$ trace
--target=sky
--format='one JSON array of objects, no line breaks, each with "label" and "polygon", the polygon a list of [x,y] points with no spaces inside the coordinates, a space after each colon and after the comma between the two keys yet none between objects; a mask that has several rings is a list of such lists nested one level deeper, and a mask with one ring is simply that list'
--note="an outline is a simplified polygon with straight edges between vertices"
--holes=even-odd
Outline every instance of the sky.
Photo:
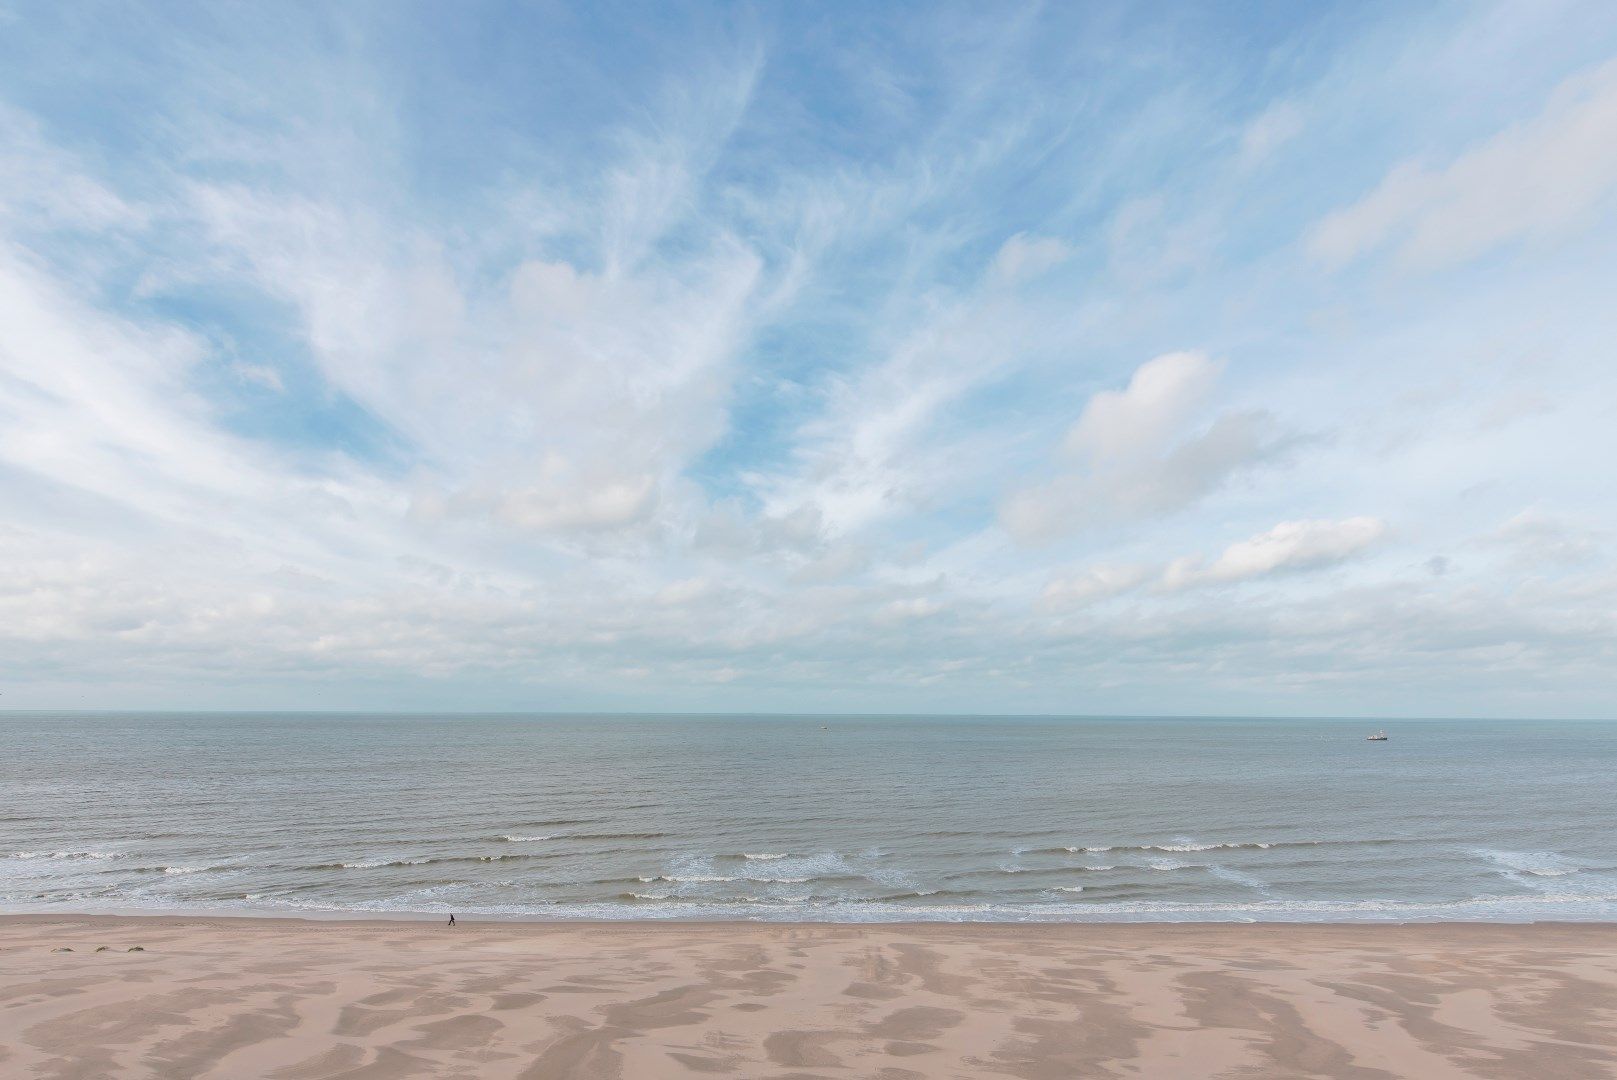
[{"label": "sky", "polygon": [[1617,703],[1617,6],[1607,3],[851,4],[0,3],[0,704],[13,708],[255,708],[1614,717]]}]

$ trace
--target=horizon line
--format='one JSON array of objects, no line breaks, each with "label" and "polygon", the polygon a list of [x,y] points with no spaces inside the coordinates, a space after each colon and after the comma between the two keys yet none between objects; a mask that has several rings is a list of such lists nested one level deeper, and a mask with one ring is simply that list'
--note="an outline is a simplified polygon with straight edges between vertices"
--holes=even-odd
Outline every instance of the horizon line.
[{"label": "horizon line", "polygon": [[0,706],[0,714],[48,713],[157,715],[272,714],[426,717],[528,717],[745,718],[808,719],[1036,719],[1059,720],[1259,720],[1321,722],[1335,721],[1372,722],[1617,722],[1617,716],[1431,715],[1393,716],[1362,714],[1324,714],[1158,713],[932,712],[859,711],[825,712],[730,710],[545,710],[513,709],[391,709],[371,707],[239,706],[210,708],[160,708]]}]

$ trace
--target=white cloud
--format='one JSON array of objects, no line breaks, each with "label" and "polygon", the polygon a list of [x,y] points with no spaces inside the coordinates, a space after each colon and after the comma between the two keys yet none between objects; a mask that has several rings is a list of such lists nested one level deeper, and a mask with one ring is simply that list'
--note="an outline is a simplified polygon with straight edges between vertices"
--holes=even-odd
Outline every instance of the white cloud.
[{"label": "white cloud", "polygon": [[[1568,51],[1540,50],[1491,98],[1452,60],[1417,122],[1348,56],[1331,54],[1330,73],[1274,68],[1275,104],[1254,120],[1196,63],[1146,82],[1085,62],[1082,86],[1027,60],[1028,29],[1066,14],[1038,8],[993,48],[871,76],[903,93],[900,106],[827,124],[815,96],[759,50],[655,59],[565,108],[533,81],[509,97],[545,121],[528,132],[467,108],[453,137],[396,88],[407,71],[352,23],[328,70],[254,40],[251,69],[222,91],[215,78],[241,58],[223,38],[200,50],[176,21],[172,72],[41,55],[29,74],[0,69],[0,97],[30,101],[44,120],[0,104],[0,642],[9,704],[982,710],[1342,709],[1386,693],[1392,710],[1505,709],[1536,685],[1535,715],[1610,709],[1617,603],[1603,462],[1614,455],[1608,354],[1616,261],[1599,248],[1606,150],[1565,133],[1605,131],[1606,76],[1569,84],[1541,115],[1465,153],[1494,110],[1564,77]],[[1295,261],[1293,207],[1354,202],[1344,182],[1385,145],[1440,144],[1460,146],[1339,228],[1337,252],[1456,259],[1474,242],[1444,216],[1483,217],[1476,244],[1530,238],[1542,257],[1431,280],[1412,298]],[[1334,433],[1297,478],[1256,473],[1290,445],[1278,420]],[[80,110],[83,75],[138,84],[140,109]],[[1203,352],[1157,354],[1174,341],[1212,342],[1240,363],[1239,382]],[[1528,199],[1475,195],[1495,181],[1519,192],[1541,167],[1550,178]],[[1398,535],[1341,510],[1365,505],[1400,523]],[[1506,352],[1521,358],[1520,382],[1491,378]],[[434,76],[454,107],[452,47]],[[1096,378],[1101,391],[1074,405],[1074,381]],[[1308,154],[1287,150],[1307,115]],[[1128,376],[1115,359],[1157,357]]]},{"label": "white cloud", "polygon": [[1311,253],[1328,264],[1342,264],[1390,245],[1402,261],[1418,266],[1438,266],[1463,261],[1510,242],[1540,240],[1568,232],[1617,188],[1617,60],[1561,83],[1539,115],[1502,130],[1439,168],[1415,159],[1396,166],[1370,195],[1322,219],[1307,237]]},{"label": "white cloud", "polygon": [[1221,237],[1221,224],[1216,218],[1204,215],[1174,215],[1161,195],[1133,197],[1122,204],[1113,216],[1106,233],[1110,273],[1117,282],[1135,290],[1163,284],[1209,264]]},{"label": "white cloud", "polygon": [[123,232],[137,230],[148,224],[153,214],[146,208],[129,201],[89,175],[76,157],[52,144],[34,117],[0,100],[0,221],[25,228],[52,227]]},{"label": "white cloud", "polygon": [[535,530],[606,529],[621,527],[644,519],[654,505],[652,477],[643,476],[624,480],[614,479],[595,484],[557,483],[546,482],[532,486],[504,490],[496,503],[495,517],[515,525]]},{"label": "white cloud", "polygon": [[1072,254],[1071,246],[1059,238],[1035,236],[1025,233],[1018,233],[1007,240],[997,252],[990,266],[990,277],[1005,283],[1012,283],[1033,278],[1065,262]]},{"label": "white cloud", "polygon": [[714,585],[710,580],[704,577],[694,577],[676,580],[663,587],[656,595],[656,603],[668,606],[681,606],[704,598],[713,591]]},{"label": "white cloud", "polygon": [[1085,607],[1150,587],[1152,594],[1173,593],[1204,586],[1236,583],[1337,565],[1357,557],[1385,538],[1388,526],[1378,518],[1358,517],[1338,520],[1283,521],[1268,530],[1228,546],[1210,565],[1201,556],[1182,556],[1161,564],[1137,563],[1097,564],[1070,575],[1053,578],[1043,590],[1039,606],[1054,611]]},{"label": "white cloud", "polygon": [[676,265],[647,264],[616,277],[582,273],[565,261],[527,260],[516,266],[502,288],[484,294],[465,281],[442,242],[388,228],[367,209],[306,200],[271,199],[236,187],[195,187],[194,201],[221,259],[259,287],[296,305],[315,360],[324,378],[408,440],[421,463],[422,506],[452,515],[473,513],[533,531],[612,530],[644,522],[688,462],[722,436],[735,351],[744,342],[762,266],[757,254],[723,234]]},{"label": "white cloud", "polygon": [[[988,282],[976,292],[927,305],[925,315],[890,347],[878,362],[827,381],[824,409],[798,427],[791,467],[756,478],[768,514],[782,518],[807,511],[815,515],[829,536],[846,535],[914,510],[940,494],[946,495],[964,482],[966,470],[986,467],[987,461],[957,450],[968,440],[937,425],[940,415],[1014,367],[1020,351],[1007,342],[1007,333],[1025,333],[1027,316]],[[945,465],[948,448],[957,452]],[[941,451],[938,442],[955,444]]]},{"label": "white cloud", "polygon": [[1158,572],[1150,566],[1137,564],[1104,564],[1089,567],[1076,574],[1051,580],[1044,589],[1041,598],[1042,605],[1054,609],[1087,606],[1131,591],[1143,585]]},{"label": "white cloud", "polygon": [[872,554],[867,545],[851,542],[841,542],[829,546],[824,552],[807,561],[792,573],[791,580],[797,583],[824,583],[837,581],[856,576],[871,566]]},{"label": "white cloud", "polygon": [[1103,391],[1094,395],[1064,439],[1063,450],[1070,455],[1106,460],[1129,460],[1151,457],[1176,436],[1189,418],[1207,399],[1223,366],[1201,352],[1176,352],[1162,355],[1140,365],[1122,391]]},{"label": "white cloud", "polygon": [[1343,562],[1366,551],[1386,535],[1387,525],[1374,517],[1356,517],[1340,520],[1309,520],[1281,522],[1267,531],[1231,545],[1209,565],[1194,556],[1173,560],[1162,573],[1161,586],[1169,591],[1204,585],[1240,582],[1280,572],[1319,568]]},{"label": "white cloud", "polygon": [[1596,560],[1606,549],[1606,538],[1598,531],[1555,517],[1537,508],[1529,508],[1514,515],[1488,537],[1493,542],[1507,545],[1515,550],[1519,557],[1535,570],[1588,563]]},{"label": "white cloud", "polygon": [[238,361],[229,366],[232,373],[243,382],[276,393],[284,393],[285,385],[280,372],[268,365]]},{"label": "white cloud", "polygon": [[1140,366],[1124,390],[1095,393],[1063,440],[1062,453],[1072,469],[1047,482],[1013,492],[1001,506],[1001,522],[1018,540],[1040,542],[1086,526],[1164,513],[1181,508],[1217,489],[1234,475],[1275,456],[1285,446],[1267,413],[1253,410],[1225,412],[1202,427],[1193,423],[1206,407],[1222,365],[1199,352],[1166,353]]},{"label": "white cloud", "polygon": [[874,615],[875,621],[882,624],[892,624],[933,617],[945,611],[945,605],[937,599],[930,597],[913,597],[889,601],[877,609]]},{"label": "white cloud", "polygon": [[1297,137],[1304,130],[1304,112],[1300,105],[1292,101],[1280,101],[1270,106],[1248,123],[1241,135],[1240,150],[1242,161],[1249,166],[1258,164],[1268,159],[1278,148]]}]

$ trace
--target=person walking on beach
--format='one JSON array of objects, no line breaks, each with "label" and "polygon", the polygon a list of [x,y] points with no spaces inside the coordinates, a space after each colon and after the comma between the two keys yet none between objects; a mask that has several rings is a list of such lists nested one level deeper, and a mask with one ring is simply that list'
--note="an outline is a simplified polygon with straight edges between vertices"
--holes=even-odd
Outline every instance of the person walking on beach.
[{"label": "person walking on beach", "polygon": [[452,912],[449,916],[447,925],[450,927],[454,927],[456,924],[455,916]]}]

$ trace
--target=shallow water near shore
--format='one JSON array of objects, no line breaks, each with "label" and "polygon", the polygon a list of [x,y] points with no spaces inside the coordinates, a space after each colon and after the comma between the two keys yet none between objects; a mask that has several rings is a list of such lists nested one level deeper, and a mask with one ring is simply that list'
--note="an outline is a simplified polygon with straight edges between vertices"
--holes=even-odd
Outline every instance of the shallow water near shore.
[{"label": "shallow water near shore", "polygon": [[[544,919],[732,918],[813,921],[1617,920],[1617,724],[1594,722],[1039,718],[11,713],[0,716],[0,900],[10,911],[225,911],[303,914],[438,912]],[[1389,743],[1365,742],[1374,729],[1387,728]]]}]

